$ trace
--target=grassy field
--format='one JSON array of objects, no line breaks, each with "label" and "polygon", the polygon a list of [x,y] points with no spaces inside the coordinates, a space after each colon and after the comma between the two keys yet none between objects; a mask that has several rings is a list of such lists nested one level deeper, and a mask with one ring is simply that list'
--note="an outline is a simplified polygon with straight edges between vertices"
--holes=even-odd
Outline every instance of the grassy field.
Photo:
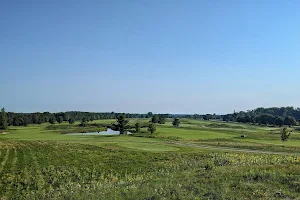
[{"label": "grassy field", "polygon": [[[279,128],[244,124],[182,119],[180,128],[173,128],[169,119],[166,124],[157,126],[157,131],[153,136],[146,133],[136,135],[108,136],[69,135],[64,133],[82,131],[78,124],[70,125],[66,123],[52,125],[48,124],[36,125],[30,125],[26,127],[10,127],[6,134],[0,134],[0,199],[7,199],[300,199],[300,134],[298,129],[294,127],[290,140],[286,142],[280,142]],[[115,120],[98,120],[90,123],[86,130],[104,129],[93,124],[110,125]],[[137,122],[146,123],[149,119],[130,119],[131,124]],[[147,132],[144,127],[141,132]]]}]

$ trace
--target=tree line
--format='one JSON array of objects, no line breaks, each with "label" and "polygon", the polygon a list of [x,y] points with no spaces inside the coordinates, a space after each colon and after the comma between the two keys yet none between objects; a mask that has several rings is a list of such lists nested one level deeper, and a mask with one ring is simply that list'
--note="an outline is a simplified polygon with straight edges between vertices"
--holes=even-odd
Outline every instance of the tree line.
[{"label": "tree line", "polygon": [[224,115],[223,117],[223,121],[230,121],[246,123],[260,124],[267,125],[274,125],[281,126],[285,125],[292,126],[297,125],[300,119],[300,108],[289,107],[285,107],[277,108],[279,107],[265,108],[261,108],[263,107],[252,110],[249,110],[245,112],[243,111],[239,112],[235,112],[231,114]]},{"label": "tree line", "polygon": [[6,129],[7,126],[25,126],[29,124],[40,124],[48,122],[52,124],[57,123],[61,123],[64,121],[68,122],[71,124],[77,121],[82,121],[87,122],[95,120],[104,119],[117,119],[118,115],[123,115],[127,118],[149,118],[154,123],[164,123],[165,118],[178,118],[176,119],[185,118],[195,119],[210,120],[218,120],[238,122],[247,123],[270,125],[278,125],[276,126],[288,125],[290,126],[297,125],[300,118],[300,108],[289,107],[285,107],[277,108],[279,107],[265,108],[261,108],[263,107],[252,110],[237,112],[230,114],[223,115],[209,114],[202,115],[196,114],[154,114],[150,112],[144,114],[132,113],[127,113],[101,112],[98,113],[94,112],[86,112],[74,111],[54,113],[47,112],[39,113],[20,113],[8,112],[6,113],[3,107],[0,117],[0,129]]},{"label": "tree line", "polygon": [[[164,123],[165,118],[170,118],[176,115],[168,114],[160,114],[156,115],[151,112],[145,113],[147,114],[129,113],[102,112],[97,113],[95,112],[87,112],[73,111],[54,113],[47,112],[39,113],[41,112],[31,113],[23,113],[5,112],[5,110],[3,107],[0,118],[1,121],[5,121],[3,126],[5,126],[0,129],[5,129],[9,126],[26,126],[29,124],[40,124],[48,122],[52,124],[57,123],[68,122],[72,124],[76,121],[86,122],[103,119],[117,119],[118,115],[123,115],[127,118],[149,118],[152,120],[154,116],[153,122]],[[3,120],[1,120],[2,114],[3,116]]]},{"label": "tree line", "polygon": [[[165,124],[166,120],[165,116],[156,114],[154,115],[153,115],[148,124],[143,126],[138,122],[134,124],[135,133],[140,133],[141,129],[146,127],[149,133],[150,132],[152,135],[156,130],[156,124]],[[111,130],[119,131],[121,135],[122,134],[127,133],[125,132],[132,128],[133,127],[129,125],[129,120],[127,119],[125,114],[121,114],[117,116],[116,123],[112,124],[111,128],[113,129]],[[179,118],[174,118],[172,124],[174,127],[178,128],[180,124],[181,123]]]}]

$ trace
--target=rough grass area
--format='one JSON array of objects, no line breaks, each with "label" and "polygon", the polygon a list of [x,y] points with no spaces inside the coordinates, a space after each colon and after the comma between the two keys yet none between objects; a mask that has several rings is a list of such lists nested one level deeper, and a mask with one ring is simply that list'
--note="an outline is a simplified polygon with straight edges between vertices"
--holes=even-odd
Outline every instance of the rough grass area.
[{"label": "rough grass area", "polygon": [[[0,199],[296,199],[298,199],[300,191],[300,135],[298,127],[291,128],[292,132],[291,138],[286,142],[281,141],[278,127],[257,126],[248,124],[244,124],[183,119],[179,128],[174,128],[171,124],[171,118],[164,125],[157,125],[157,131],[152,135],[147,132],[147,128],[143,127],[141,133],[133,135],[107,136],[68,135],[63,133],[97,131],[110,126],[115,120],[100,120],[89,122],[87,126],[81,128],[78,122],[72,125],[65,123],[52,125],[48,124],[36,125],[30,125],[26,127],[9,127],[6,134],[0,135]],[[130,119],[130,125],[139,122],[145,125],[149,119]]]},{"label": "rough grass area", "polygon": [[246,154],[236,153],[196,153],[176,152],[162,153],[140,152],[127,150],[103,148],[92,145],[75,144],[46,141],[20,141],[16,142],[1,142],[0,187],[0,194],[3,199],[135,199],[239,199],[279,198],[294,199],[299,198],[300,186],[300,158],[292,156]]}]

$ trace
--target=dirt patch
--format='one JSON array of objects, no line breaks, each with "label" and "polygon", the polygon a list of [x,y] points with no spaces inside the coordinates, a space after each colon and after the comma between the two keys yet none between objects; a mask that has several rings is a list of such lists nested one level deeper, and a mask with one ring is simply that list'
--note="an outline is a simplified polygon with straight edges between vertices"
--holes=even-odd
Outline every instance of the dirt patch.
[{"label": "dirt patch", "polygon": [[0,134],[4,134],[2,135],[7,134],[8,134],[8,132],[1,132]]}]

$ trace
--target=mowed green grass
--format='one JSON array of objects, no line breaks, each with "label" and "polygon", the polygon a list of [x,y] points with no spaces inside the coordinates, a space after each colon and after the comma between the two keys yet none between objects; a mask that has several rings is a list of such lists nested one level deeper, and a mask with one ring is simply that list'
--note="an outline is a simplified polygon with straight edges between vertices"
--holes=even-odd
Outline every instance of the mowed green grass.
[{"label": "mowed green grass", "polygon": [[[254,125],[233,123],[187,119],[181,119],[181,123],[179,128],[175,128],[172,126],[171,119],[168,119],[166,123],[162,125],[158,124],[155,138],[124,136],[98,136],[74,135],[60,134],[58,130],[46,129],[51,125],[47,123],[40,125],[30,125],[26,127],[9,127],[8,134],[0,135],[0,138],[16,140],[50,140],[70,142],[75,142],[98,145],[102,146],[108,144],[113,144],[117,146],[141,150],[158,151],[166,151],[179,150],[165,143],[165,139],[176,138],[189,141],[228,141],[240,143],[249,143],[287,146],[294,147],[300,147],[300,133],[294,130],[290,139],[286,142],[281,142],[278,127],[257,126]],[[88,123],[96,123],[109,125],[115,122],[114,118],[106,120],[98,120]],[[131,124],[138,122],[142,124],[148,123],[149,119],[129,119]],[[65,123],[54,125],[58,127],[64,125],[68,126],[68,123],[64,122]],[[143,132],[147,132],[146,128],[142,128]],[[76,122],[74,126],[78,126],[79,122]],[[241,135],[246,135],[246,137],[242,139]]]},{"label": "mowed green grass", "polygon": [[184,128],[174,128],[170,126],[159,126],[159,128],[157,130],[157,134],[161,136],[170,136],[177,137],[185,139],[204,139],[223,138],[232,138],[237,135],[233,134],[235,133],[224,133],[220,132],[217,130],[194,129]]},{"label": "mowed green grass", "polygon": [[[76,135],[60,134],[58,130],[50,130],[46,129],[50,124],[45,123],[41,125],[30,125],[26,127],[12,127],[8,130],[8,134],[0,135],[0,139],[15,140],[40,140],[38,141],[48,140],[62,142],[68,142],[77,143],[90,144],[100,146],[113,146],[123,148],[127,148],[139,150],[159,152],[160,151],[176,151],[180,149],[164,143],[162,139],[156,138],[136,137],[124,135],[118,136],[105,136],[83,135]],[[110,124],[116,120],[99,120],[92,123]],[[62,123],[66,125],[68,123]],[[59,126],[58,124],[55,125]]]},{"label": "mowed green grass", "polygon": [[[246,124],[228,123],[224,122],[208,121],[185,119],[182,123],[179,128],[172,127],[171,122],[168,122],[164,125],[159,125],[157,131],[157,135],[167,137],[177,137],[186,140],[201,140],[205,141],[208,140],[221,141],[227,140],[245,143],[267,144],[272,145],[279,145],[300,147],[300,133],[293,128],[289,128],[293,131],[289,140],[285,142],[282,142],[279,133],[281,128],[277,127],[258,126]],[[244,135],[247,137],[240,137]]]}]

